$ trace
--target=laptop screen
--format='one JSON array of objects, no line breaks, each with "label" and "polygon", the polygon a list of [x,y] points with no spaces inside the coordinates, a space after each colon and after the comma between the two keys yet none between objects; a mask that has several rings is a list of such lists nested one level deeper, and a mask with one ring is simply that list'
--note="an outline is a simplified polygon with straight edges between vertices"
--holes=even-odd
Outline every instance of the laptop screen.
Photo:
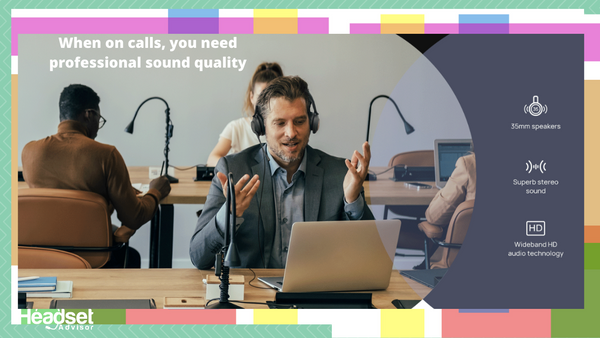
[{"label": "laptop screen", "polygon": [[436,175],[439,179],[438,182],[447,182],[455,168],[456,161],[461,157],[467,154],[471,151],[471,140],[466,139],[464,140],[435,140],[436,171]]}]

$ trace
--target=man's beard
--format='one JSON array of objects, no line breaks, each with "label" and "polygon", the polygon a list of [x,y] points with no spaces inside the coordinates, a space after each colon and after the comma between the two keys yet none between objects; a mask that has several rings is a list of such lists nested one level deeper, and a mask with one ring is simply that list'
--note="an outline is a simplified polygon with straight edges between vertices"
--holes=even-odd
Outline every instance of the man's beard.
[{"label": "man's beard", "polygon": [[[273,150],[273,152],[279,159],[288,164],[298,160],[302,159],[303,156],[305,151],[305,146],[301,149],[298,151],[297,155],[293,156],[287,156],[283,148],[286,146],[281,146],[278,142],[278,147],[268,147]],[[295,140],[288,140],[290,141],[284,143],[294,142],[293,141]]]},{"label": "man's beard", "polygon": [[291,157],[286,156],[283,151],[282,149],[275,149],[274,153],[284,162],[289,164],[297,160],[301,159],[304,153],[304,149],[303,149],[299,152],[297,156]]}]

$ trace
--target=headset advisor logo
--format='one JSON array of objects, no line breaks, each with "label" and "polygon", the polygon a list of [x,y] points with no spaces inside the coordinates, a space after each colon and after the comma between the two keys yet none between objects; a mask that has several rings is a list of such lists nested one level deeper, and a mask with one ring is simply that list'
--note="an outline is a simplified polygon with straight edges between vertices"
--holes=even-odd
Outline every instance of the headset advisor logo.
[{"label": "headset advisor logo", "polygon": [[79,331],[83,330],[88,331],[92,330],[94,322],[93,319],[94,312],[90,309],[86,310],[67,310],[63,309],[57,310],[39,310],[23,309],[21,312],[21,324],[46,325],[46,329],[53,330],[60,330]]}]

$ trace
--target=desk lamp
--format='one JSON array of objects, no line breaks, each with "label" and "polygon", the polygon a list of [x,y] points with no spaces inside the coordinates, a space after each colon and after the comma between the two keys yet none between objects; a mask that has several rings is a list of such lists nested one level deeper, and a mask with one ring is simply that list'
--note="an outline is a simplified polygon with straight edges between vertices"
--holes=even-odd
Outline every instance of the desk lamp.
[{"label": "desk lamp", "polygon": [[[370,102],[368,118],[367,131],[366,140],[368,143],[369,139],[369,135],[371,116],[372,106],[375,100],[379,98],[384,97],[390,100],[394,105],[398,112],[398,113],[404,124],[405,130],[407,135],[410,134],[416,130],[406,121],[394,100],[390,97],[386,95],[378,95]],[[371,181],[378,180],[376,176],[370,173],[369,173],[366,178],[367,181]]]},{"label": "desk lamp", "polygon": [[170,118],[170,109],[167,102],[163,99],[159,97],[150,97],[142,102],[137,109],[133,118],[129,125],[124,130],[132,135],[133,133],[134,122],[141,107],[147,102],[154,99],[158,99],[165,103],[166,107],[167,107],[165,111],[166,115],[166,137],[164,153],[165,157],[165,173],[170,183],[177,183],[180,181],[176,178],[168,175],[169,162],[168,157],[170,140],[173,135],[173,126],[172,122]]},{"label": "desk lamp", "polygon": [[238,252],[234,242],[235,230],[236,201],[235,196],[235,187],[233,183],[233,175],[230,171],[228,175],[228,181],[227,185],[228,189],[226,200],[226,206],[229,213],[226,220],[225,227],[225,244],[220,253],[216,254],[215,271],[215,275],[219,277],[220,281],[220,295],[219,302],[212,305],[207,306],[206,309],[239,309],[243,308],[229,302],[229,267],[241,265]]}]

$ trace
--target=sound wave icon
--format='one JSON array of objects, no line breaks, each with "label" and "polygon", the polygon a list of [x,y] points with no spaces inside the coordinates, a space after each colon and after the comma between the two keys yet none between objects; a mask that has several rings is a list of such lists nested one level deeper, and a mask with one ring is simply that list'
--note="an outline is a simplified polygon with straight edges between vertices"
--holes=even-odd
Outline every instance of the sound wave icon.
[{"label": "sound wave icon", "polygon": [[548,109],[547,105],[535,104],[537,105],[525,105],[524,108],[524,112],[527,113],[531,114],[533,116],[538,116],[542,114],[542,113],[546,114],[548,110]]},{"label": "sound wave icon", "polygon": [[529,159],[526,163],[526,171],[527,173],[531,173],[534,170],[538,170],[538,168],[540,172],[543,173],[548,170],[546,168],[547,163],[542,160],[538,165],[537,163],[533,164]]}]

